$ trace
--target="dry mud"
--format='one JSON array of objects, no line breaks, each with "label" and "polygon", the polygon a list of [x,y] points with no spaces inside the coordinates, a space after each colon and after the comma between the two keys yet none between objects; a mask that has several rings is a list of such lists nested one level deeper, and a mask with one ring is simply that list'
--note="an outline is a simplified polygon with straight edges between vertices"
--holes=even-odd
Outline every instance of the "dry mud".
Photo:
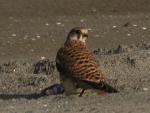
[{"label": "dry mud", "polygon": [[[150,113],[150,13],[149,0],[93,0],[43,0],[21,0],[0,0],[0,113],[62,113],[66,112],[75,113],[134,113]],[[55,66],[55,61],[54,61],[56,53],[59,48],[63,43],[70,29],[77,26],[82,26],[89,29],[88,47],[89,47],[96,57],[102,71],[106,77],[107,82],[119,90],[120,93],[108,95],[98,95],[94,93],[87,93],[82,97],[78,97],[77,95],[67,96],[63,94],[45,96],[45,88],[54,88],[48,86],[53,86],[55,83],[61,92],[64,89],[58,85],[59,81],[59,76]]]},{"label": "dry mud", "polygon": [[78,97],[77,95],[73,95],[68,97],[63,94],[57,95],[51,95],[47,96],[43,95],[38,97],[35,93],[40,93],[42,89],[54,84],[59,83],[59,79],[57,71],[55,69],[55,65],[54,61],[46,60],[32,60],[30,59],[26,60],[22,59],[18,60],[4,61],[0,63],[0,74],[1,78],[0,83],[0,101],[1,103],[0,108],[2,113],[34,113],[65,112],[69,112],[74,113],[79,112],[83,113],[88,112],[95,112],[95,113],[99,112],[108,113],[108,112],[117,113],[121,112],[126,113],[130,113],[134,112],[138,113],[143,112],[148,113],[150,109],[149,110],[150,98],[150,56],[150,43],[144,43],[142,44],[132,45],[130,46],[120,45],[116,48],[108,49],[97,49],[93,51],[93,52],[97,58],[102,70],[106,77],[107,82],[119,90],[119,93],[115,94],[105,95],[98,95],[94,93],[90,93],[86,94],[82,97]]}]

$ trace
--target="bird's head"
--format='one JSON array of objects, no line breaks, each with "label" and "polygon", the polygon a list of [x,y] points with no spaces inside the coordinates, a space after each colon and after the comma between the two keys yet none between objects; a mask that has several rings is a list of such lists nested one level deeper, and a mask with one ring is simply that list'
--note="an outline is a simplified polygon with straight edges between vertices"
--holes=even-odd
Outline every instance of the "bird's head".
[{"label": "bird's head", "polygon": [[79,41],[85,43],[85,42],[88,37],[88,29],[77,27],[75,28],[73,28],[69,33],[67,39],[67,41]]}]

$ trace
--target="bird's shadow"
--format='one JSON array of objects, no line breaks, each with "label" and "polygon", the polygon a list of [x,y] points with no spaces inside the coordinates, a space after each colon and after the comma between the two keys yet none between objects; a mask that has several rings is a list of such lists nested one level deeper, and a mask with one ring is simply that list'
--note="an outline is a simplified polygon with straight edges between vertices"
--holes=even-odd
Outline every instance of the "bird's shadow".
[{"label": "bird's shadow", "polygon": [[0,94],[0,100],[4,100],[15,99],[30,99],[28,100],[33,99],[37,99],[45,96],[52,95],[62,94],[64,91],[64,86],[63,88],[62,84],[55,84],[53,85],[48,87],[44,89],[39,93],[24,94]]}]

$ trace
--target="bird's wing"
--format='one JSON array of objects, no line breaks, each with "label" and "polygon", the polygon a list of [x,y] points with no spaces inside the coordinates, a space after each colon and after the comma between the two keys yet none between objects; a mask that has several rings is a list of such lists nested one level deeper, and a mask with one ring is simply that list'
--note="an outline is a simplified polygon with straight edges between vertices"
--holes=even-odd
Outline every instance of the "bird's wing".
[{"label": "bird's wing", "polygon": [[98,82],[103,81],[103,77],[101,72],[98,67],[99,67],[94,56],[89,52],[90,51],[86,49],[84,50],[80,50],[71,48],[67,48],[63,47],[64,48],[60,48],[57,54],[56,59],[56,66],[59,72],[63,74],[64,75],[68,75],[66,76],[74,78],[78,80],[83,80],[95,82],[100,83]]}]

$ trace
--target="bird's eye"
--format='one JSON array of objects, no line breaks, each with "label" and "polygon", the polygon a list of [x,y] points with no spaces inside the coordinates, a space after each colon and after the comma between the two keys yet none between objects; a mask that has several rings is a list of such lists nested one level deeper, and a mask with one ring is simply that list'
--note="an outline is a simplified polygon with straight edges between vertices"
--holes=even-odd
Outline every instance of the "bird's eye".
[{"label": "bird's eye", "polygon": [[78,34],[81,34],[81,31],[80,30],[76,30],[77,35]]},{"label": "bird's eye", "polygon": [[87,34],[83,34],[83,37],[88,37],[88,35]]},{"label": "bird's eye", "polygon": [[81,32],[80,30],[76,30],[75,32],[77,36],[78,40],[80,38]]}]

